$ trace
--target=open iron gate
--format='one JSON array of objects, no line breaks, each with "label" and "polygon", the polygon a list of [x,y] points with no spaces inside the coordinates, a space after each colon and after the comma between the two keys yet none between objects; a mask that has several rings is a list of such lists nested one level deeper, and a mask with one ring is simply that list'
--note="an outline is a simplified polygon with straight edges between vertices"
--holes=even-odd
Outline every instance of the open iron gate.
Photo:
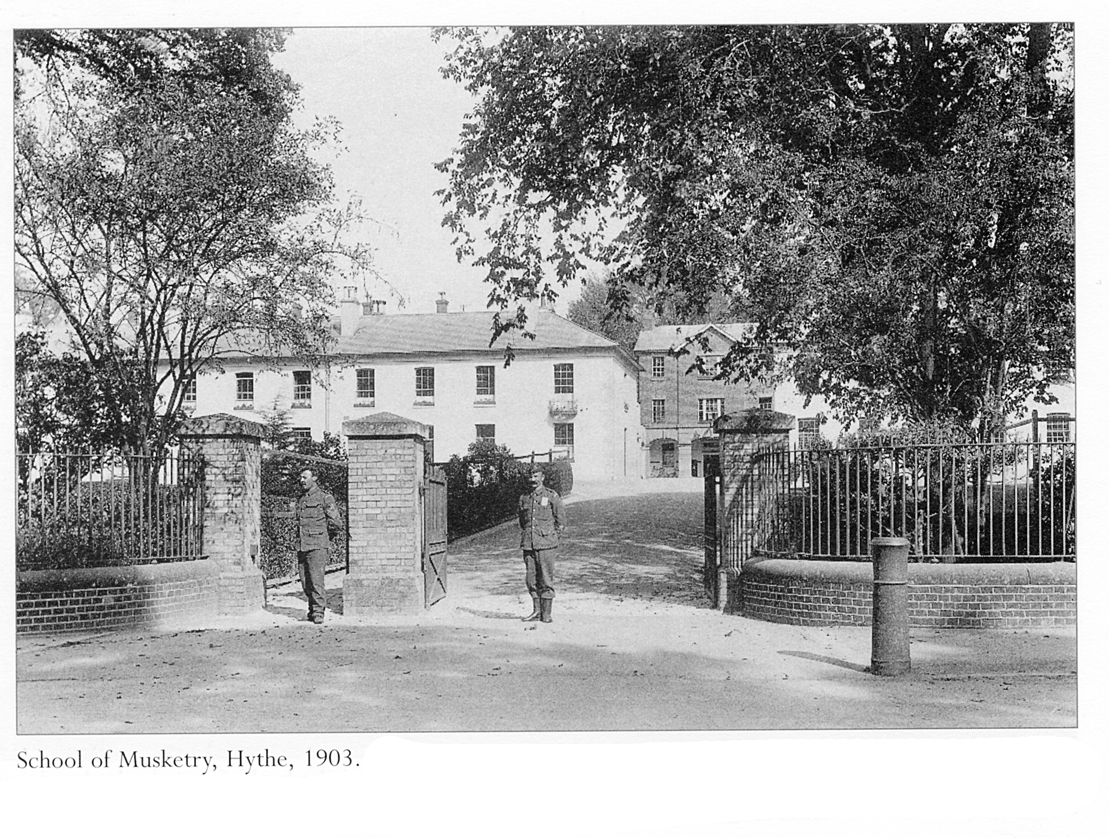
[{"label": "open iron gate", "polygon": [[424,577],[425,607],[429,607],[446,596],[447,574],[447,485],[445,473],[439,468],[431,467],[426,471],[423,489],[424,525],[422,551],[422,568]]}]

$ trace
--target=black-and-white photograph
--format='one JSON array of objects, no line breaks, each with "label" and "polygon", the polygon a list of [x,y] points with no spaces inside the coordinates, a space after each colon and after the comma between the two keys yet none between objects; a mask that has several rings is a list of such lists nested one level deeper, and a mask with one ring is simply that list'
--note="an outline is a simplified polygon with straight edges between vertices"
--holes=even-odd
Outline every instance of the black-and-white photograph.
[{"label": "black-and-white photograph", "polygon": [[14,470],[14,751],[5,757],[25,773],[167,769],[199,776],[358,771],[362,735],[718,735],[1074,735],[1079,728],[1078,551],[1094,521],[1077,522],[1078,388],[1093,395],[1076,362],[1076,24],[1064,21],[930,22],[916,22],[415,26],[40,26],[13,30]]}]

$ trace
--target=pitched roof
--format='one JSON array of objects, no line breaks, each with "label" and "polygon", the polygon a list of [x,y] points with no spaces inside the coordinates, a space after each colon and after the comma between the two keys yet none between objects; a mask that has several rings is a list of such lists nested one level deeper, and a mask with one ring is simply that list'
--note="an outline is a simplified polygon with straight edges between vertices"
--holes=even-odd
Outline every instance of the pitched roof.
[{"label": "pitched roof", "polygon": [[685,345],[710,329],[715,330],[732,342],[736,342],[756,327],[755,323],[733,323],[729,324],[702,324],[658,326],[641,332],[635,346],[635,352],[663,352]]},{"label": "pitched roof", "polygon": [[[635,362],[618,343],[567,320],[550,311],[540,310],[529,318],[527,328],[535,334],[535,339],[528,339],[518,332],[503,335],[491,346],[493,312],[474,312],[372,315],[361,317],[354,333],[349,335],[336,335],[330,353],[338,355],[424,355],[438,353],[481,352],[502,352],[510,343],[517,352],[553,350],[609,349],[621,354],[630,364]],[[248,350],[228,348],[219,354],[225,358],[236,355],[254,355]]]},{"label": "pitched roof", "polygon": [[353,335],[337,337],[335,351],[340,354],[420,354],[444,352],[501,350],[510,343],[516,350],[534,350],[600,348],[618,348],[617,343],[571,322],[549,311],[541,311],[529,318],[528,329],[536,334],[534,339],[527,339],[517,332],[502,336],[491,346],[493,312],[460,312],[456,313],[379,315],[363,317]]}]

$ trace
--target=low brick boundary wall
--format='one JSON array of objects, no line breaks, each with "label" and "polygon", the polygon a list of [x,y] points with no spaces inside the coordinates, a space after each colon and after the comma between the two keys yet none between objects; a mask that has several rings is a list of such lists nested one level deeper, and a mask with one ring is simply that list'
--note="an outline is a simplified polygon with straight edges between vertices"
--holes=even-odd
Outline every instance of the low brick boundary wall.
[{"label": "low brick boundary wall", "polygon": [[[1074,626],[1077,613],[1076,564],[1062,562],[1045,564],[909,564],[909,620],[914,628],[1016,628]],[[764,559],[746,563],[740,576],[729,581],[727,610],[757,619],[800,625],[871,625],[873,580],[871,563]]]},{"label": "low brick boundary wall", "polygon": [[142,626],[154,628],[184,623],[194,619],[215,616],[219,609],[219,569],[210,559],[169,564],[24,572],[17,573],[16,625],[17,633],[83,631]]}]

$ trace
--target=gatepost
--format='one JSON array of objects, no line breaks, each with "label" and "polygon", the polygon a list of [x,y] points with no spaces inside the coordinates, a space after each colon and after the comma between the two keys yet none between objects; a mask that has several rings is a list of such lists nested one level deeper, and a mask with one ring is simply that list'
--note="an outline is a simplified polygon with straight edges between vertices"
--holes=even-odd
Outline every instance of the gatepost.
[{"label": "gatepost", "polygon": [[713,427],[720,439],[722,509],[718,510],[721,554],[718,570],[716,606],[722,610],[738,610],[739,587],[736,583],[744,565],[753,555],[762,499],[756,455],[760,449],[788,445],[789,433],[794,423],[795,416],[771,410],[754,409],[716,418]]},{"label": "gatepost", "polygon": [[424,593],[422,566],[423,512],[421,494],[425,471],[425,447],[429,432],[426,425],[383,411],[362,419],[343,422],[343,432],[347,439],[348,461],[348,495],[349,565],[343,588],[344,614],[359,617],[383,615],[417,614],[423,611]]},{"label": "gatepost", "polygon": [[219,568],[219,613],[225,615],[245,613],[263,607],[265,600],[265,578],[257,563],[261,529],[261,441],[263,425],[228,414],[214,414],[186,420],[179,435],[183,448],[203,457],[204,501],[202,524],[202,550]]}]

